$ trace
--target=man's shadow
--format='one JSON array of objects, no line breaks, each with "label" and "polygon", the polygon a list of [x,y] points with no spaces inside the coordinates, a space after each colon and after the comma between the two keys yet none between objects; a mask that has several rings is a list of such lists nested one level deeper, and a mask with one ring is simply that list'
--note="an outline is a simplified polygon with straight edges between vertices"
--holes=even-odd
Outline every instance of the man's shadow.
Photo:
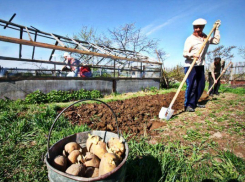
[{"label": "man's shadow", "polygon": [[157,158],[154,157],[150,155],[146,155],[148,156],[138,157],[134,158],[136,159],[131,159],[127,160],[126,181],[136,182],[144,182],[142,181],[149,182],[147,181],[155,182],[159,181],[159,180],[162,176],[161,167],[162,167],[157,159]]},{"label": "man's shadow", "polygon": [[[206,180],[202,180],[202,182],[216,182],[214,180],[210,179],[204,179]],[[231,179],[226,182],[239,182],[239,181],[235,179]]]}]

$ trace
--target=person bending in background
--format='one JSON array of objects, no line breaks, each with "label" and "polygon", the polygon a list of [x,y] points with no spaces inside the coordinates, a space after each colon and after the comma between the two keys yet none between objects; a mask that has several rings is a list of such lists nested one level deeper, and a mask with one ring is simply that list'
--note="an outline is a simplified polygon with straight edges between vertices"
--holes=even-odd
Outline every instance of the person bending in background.
[{"label": "person bending in background", "polygon": [[209,93],[209,95],[213,96],[212,95],[214,94],[219,95],[219,92],[218,92],[220,85],[220,79],[217,80],[217,79],[220,75],[221,70],[223,71],[225,65],[225,61],[220,58],[221,57],[217,57],[213,60],[215,61],[211,63],[209,67],[208,77],[209,83],[209,89],[211,88],[214,83],[215,83],[214,87],[213,88]]},{"label": "person bending in background", "polygon": [[199,56],[198,53],[202,46],[207,36],[207,35],[203,33],[203,30],[207,22],[205,19],[199,18],[193,22],[193,28],[194,30],[193,34],[188,37],[185,42],[184,47],[183,55],[186,59],[185,60],[185,64],[184,68],[185,74],[186,74],[193,60],[196,58],[198,59],[195,64],[195,65],[191,71],[186,81],[186,86],[185,101],[184,105],[187,112],[194,112],[196,107],[206,108],[205,107],[205,105],[202,105],[198,104],[198,100],[199,100],[204,90],[205,86],[205,76],[204,72],[205,58],[209,45],[210,44],[218,44],[220,41],[220,33],[218,29],[219,25],[220,27],[220,21],[214,33],[212,38],[210,38],[205,47],[203,51]]},{"label": "person bending in background", "polygon": [[80,63],[80,61],[70,56],[71,55],[67,52],[65,52],[63,56],[65,59],[65,63],[67,63],[70,67],[71,71],[75,72],[74,73],[74,77],[78,77],[79,70],[79,66],[78,66]]},{"label": "person bending in background", "polygon": [[85,77],[83,78],[88,77],[92,77],[92,73],[90,67],[88,66],[82,65],[80,69],[80,77]]}]

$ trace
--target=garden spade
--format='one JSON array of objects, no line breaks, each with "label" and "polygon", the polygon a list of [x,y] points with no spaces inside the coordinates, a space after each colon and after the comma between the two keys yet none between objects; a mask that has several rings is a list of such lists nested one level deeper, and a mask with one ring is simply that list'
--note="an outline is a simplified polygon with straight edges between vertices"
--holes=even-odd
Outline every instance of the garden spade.
[{"label": "garden spade", "polygon": [[[169,120],[173,114],[174,113],[174,109],[173,111],[172,107],[175,101],[176,100],[179,93],[189,75],[195,64],[198,59],[199,58],[195,58],[189,68],[179,87],[168,108],[162,107],[159,113],[159,117],[160,119],[164,119]],[[211,35],[216,28],[221,22],[220,20],[217,20],[214,24],[212,29],[205,40],[203,44],[198,53],[198,55],[199,57],[205,47],[207,42],[209,39]]]},{"label": "garden spade", "polygon": [[[222,70],[222,72],[217,79],[218,81],[220,78],[225,72],[232,63],[231,61],[226,68]],[[210,88],[207,93],[209,95],[210,92],[215,85],[217,83],[214,83]]]}]

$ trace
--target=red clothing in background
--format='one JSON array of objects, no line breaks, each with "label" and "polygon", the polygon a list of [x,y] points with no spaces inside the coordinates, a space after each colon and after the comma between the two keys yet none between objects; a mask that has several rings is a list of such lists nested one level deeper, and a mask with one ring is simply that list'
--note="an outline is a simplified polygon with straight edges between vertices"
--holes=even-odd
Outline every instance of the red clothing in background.
[{"label": "red clothing in background", "polygon": [[90,72],[91,72],[90,68],[87,66],[81,66],[80,71],[81,73]]},{"label": "red clothing in background", "polygon": [[80,77],[92,77],[92,75],[91,70],[89,66],[81,66],[80,69]]}]

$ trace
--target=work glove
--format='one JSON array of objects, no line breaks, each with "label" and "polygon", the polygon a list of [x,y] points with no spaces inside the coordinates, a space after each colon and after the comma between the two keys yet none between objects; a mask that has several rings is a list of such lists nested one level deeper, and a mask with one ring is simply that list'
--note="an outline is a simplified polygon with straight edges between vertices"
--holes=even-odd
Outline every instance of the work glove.
[{"label": "work glove", "polygon": [[216,29],[217,31],[218,29],[221,24],[221,20],[218,20],[214,23],[217,24]]}]

